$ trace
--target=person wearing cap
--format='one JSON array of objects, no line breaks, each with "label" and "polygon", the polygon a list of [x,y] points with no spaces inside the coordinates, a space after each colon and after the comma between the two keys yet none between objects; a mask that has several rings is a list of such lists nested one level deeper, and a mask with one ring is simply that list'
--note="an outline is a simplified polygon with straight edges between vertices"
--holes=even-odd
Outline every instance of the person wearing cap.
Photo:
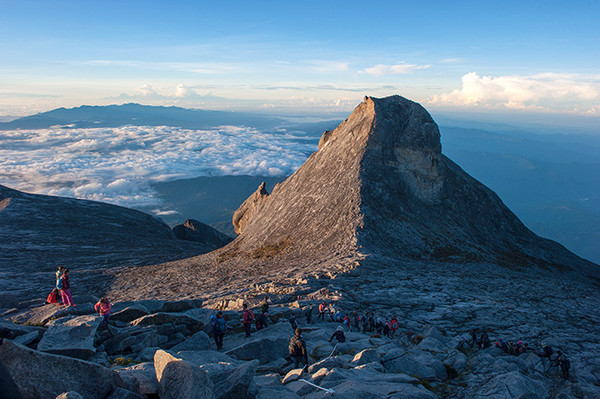
[{"label": "person wearing cap", "polygon": [[303,369],[307,369],[308,365],[308,356],[307,352],[306,345],[302,336],[302,328],[296,328],[294,335],[291,339],[289,345],[289,353],[293,360],[295,365],[295,369],[299,368],[301,362],[305,365]]},{"label": "person wearing cap", "polygon": [[336,330],[331,337],[329,341],[330,342],[335,338],[336,338],[338,343],[342,343],[346,340],[344,332],[342,326],[338,326]]}]

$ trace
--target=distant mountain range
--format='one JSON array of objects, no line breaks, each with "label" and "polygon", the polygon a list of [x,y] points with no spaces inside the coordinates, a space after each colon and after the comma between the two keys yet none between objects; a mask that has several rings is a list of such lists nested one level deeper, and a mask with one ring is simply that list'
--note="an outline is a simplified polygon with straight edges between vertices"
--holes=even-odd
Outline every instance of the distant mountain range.
[{"label": "distant mountain range", "polygon": [[187,109],[178,107],[150,106],[130,103],[121,105],[97,106],[82,106],[74,108],[60,108],[50,111],[20,118],[7,122],[0,122],[0,130],[29,129],[40,129],[58,126],[78,128],[115,127],[126,125],[145,126],[175,126],[185,128],[205,129],[225,124],[252,126],[258,128],[268,128],[282,124],[282,118],[263,116],[249,113]]}]

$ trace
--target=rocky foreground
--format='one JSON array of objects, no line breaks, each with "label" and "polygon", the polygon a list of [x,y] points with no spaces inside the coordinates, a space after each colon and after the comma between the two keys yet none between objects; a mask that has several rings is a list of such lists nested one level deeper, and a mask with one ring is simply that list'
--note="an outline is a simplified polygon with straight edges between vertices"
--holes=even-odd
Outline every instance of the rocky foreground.
[{"label": "rocky foreground", "polygon": [[[2,311],[0,360],[7,368],[25,398],[107,398],[322,398],[332,394],[301,381],[283,383],[296,373],[287,352],[292,330],[288,320],[293,314],[305,331],[310,367],[300,378],[335,392],[335,397],[348,398],[600,398],[600,345],[597,334],[600,317],[597,287],[554,277],[550,272],[541,272],[532,285],[527,273],[507,269],[504,273],[491,266],[468,267],[460,266],[444,271],[423,263],[415,263],[398,269],[392,280],[383,269],[349,272],[334,279],[322,278],[320,288],[311,292],[305,290],[309,285],[279,289],[275,286],[263,287],[271,301],[269,326],[245,338],[240,320],[243,297],[214,301],[195,299],[174,301],[146,300],[114,303],[110,331],[99,328],[101,318],[92,312],[96,297],[76,296],[77,307],[63,308],[32,301]],[[397,315],[401,328],[393,339],[354,331],[346,333],[347,341],[336,348],[328,340],[339,323],[317,321],[317,305],[323,300],[334,303],[345,313],[368,310],[383,318]],[[539,352],[543,341],[566,353],[571,362],[571,377],[565,381],[535,350],[518,356],[507,355],[498,349],[475,350],[468,345],[472,328],[487,331],[492,340],[523,341]],[[217,308],[223,309],[230,328],[224,342],[224,350],[218,352],[211,337],[210,317]],[[304,313],[310,304],[315,306],[312,325],[305,322]]]}]

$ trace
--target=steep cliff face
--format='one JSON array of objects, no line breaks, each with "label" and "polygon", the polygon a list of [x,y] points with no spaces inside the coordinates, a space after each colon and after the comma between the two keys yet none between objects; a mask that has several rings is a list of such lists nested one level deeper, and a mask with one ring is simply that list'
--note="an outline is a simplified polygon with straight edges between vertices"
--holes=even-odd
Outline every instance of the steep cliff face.
[{"label": "steep cliff face", "polygon": [[507,265],[552,267],[565,270],[591,267],[590,263],[574,255],[558,244],[538,237],[525,227],[492,191],[471,177],[442,153],[439,129],[425,108],[398,95],[382,99],[367,97],[344,122],[332,131],[325,132],[320,141],[318,150],[288,179],[274,188],[270,195],[261,187],[240,208],[233,219],[240,234],[232,245],[241,252],[251,252],[266,246],[277,248],[277,254],[294,253],[346,254],[360,250],[364,254],[377,253],[396,258],[474,261],[491,261]]}]

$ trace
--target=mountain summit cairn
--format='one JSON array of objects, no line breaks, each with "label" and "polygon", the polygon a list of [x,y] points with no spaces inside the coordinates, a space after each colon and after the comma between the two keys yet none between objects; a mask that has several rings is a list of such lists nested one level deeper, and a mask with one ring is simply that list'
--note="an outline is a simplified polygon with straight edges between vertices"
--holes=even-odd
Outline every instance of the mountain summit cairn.
[{"label": "mountain summit cairn", "polygon": [[[233,222],[238,237],[230,244],[209,254],[169,264],[173,267],[189,268],[197,267],[204,277],[203,287],[208,287],[209,275],[229,283],[228,289],[234,291],[236,282],[246,286],[254,279],[287,284],[309,277],[321,278],[360,270],[365,265],[392,267],[402,263],[450,264],[465,267],[486,264],[495,267],[583,273],[591,275],[598,272],[598,266],[573,254],[558,243],[536,236],[507,208],[496,194],[470,176],[442,153],[439,129],[429,113],[419,104],[398,95],[385,98],[365,97],[348,118],[335,129],[324,133],[319,143],[319,149],[291,176],[268,193],[263,183],[234,213]],[[201,284],[190,279],[190,285]]]}]

